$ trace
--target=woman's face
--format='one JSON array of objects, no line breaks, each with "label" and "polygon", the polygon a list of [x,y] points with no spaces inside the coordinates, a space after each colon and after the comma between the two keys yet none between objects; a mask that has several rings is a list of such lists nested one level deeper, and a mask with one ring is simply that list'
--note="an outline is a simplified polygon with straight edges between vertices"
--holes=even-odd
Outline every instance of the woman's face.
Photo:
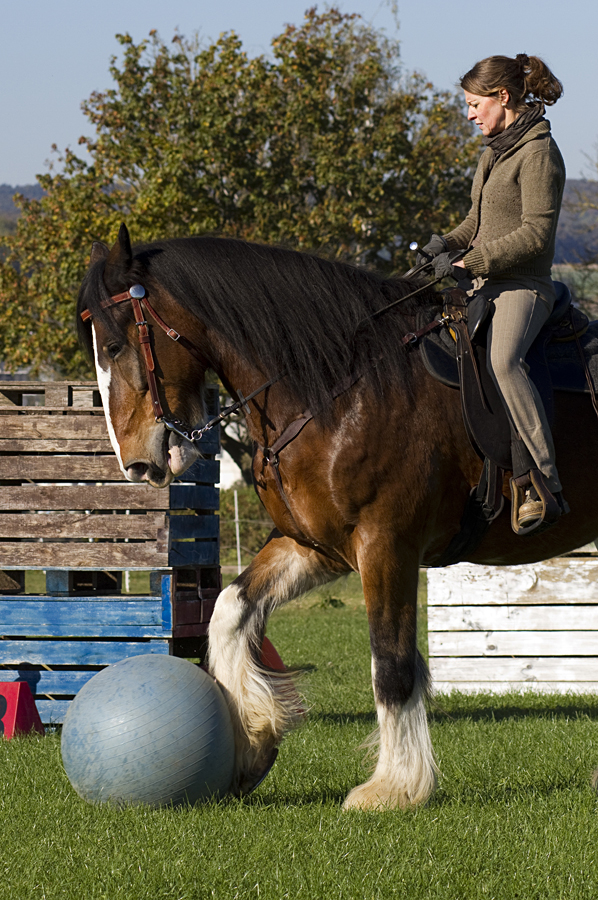
[{"label": "woman's face", "polygon": [[497,96],[485,96],[477,95],[464,91],[465,99],[468,106],[468,120],[473,121],[478,125],[484,136],[494,136],[505,130],[515,118],[511,110],[507,108],[508,94],[506,101],[502,95]]}]

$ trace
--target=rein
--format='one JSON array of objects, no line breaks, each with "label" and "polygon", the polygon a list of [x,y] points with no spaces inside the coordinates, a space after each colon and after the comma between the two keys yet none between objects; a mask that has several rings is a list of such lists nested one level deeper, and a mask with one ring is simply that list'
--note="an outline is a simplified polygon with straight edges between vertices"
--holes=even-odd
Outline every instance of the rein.
[{"label": "rein", "polygon": [[[148,300],[145,288],[140,284],[134,284],[128,290],[101,302],[101,307],[106,308],[130,300],[133,307],[138,334],[145,364],[149,390],[156,423],[162,423],[168,429],[184,439],[194,443],[200,441],[204,434],[243,408],[249,413],[247,402],[283,378],[284,373],[275,376],[245,397],[238,391],[239,400],[224,409],[217,415],[201,426],[194,428],[181,420],[165,414],[160,399],[155,371],[155,359],[151,344],[151,335],[148,321],[144,318],[143,306],[158,325],[174,342],[179,343],[196,359],[205,366],[205,361],[199,351],[191,341],[164,322]],[[92,313],[87,309],[81,312],[81,319],[86,322],[92,318]]]}]

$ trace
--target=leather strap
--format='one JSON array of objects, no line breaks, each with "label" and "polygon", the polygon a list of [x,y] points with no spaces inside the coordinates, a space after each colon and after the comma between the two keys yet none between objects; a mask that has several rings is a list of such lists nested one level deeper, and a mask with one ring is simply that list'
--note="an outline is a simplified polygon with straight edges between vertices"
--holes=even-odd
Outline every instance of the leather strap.
[{"label": "leather strap", "polygon": [[157,420],[162,419],[164,415],[159,395],[155,371],[155,362],[151,345],[151,336],[148,328],[148,324],[144,317],[143,311],[140,299],[136,297],[130,296],[135,316],[135,323],[138,329],[138,336],[145,364],[148,383],[148,388],[150,393],[154,415]]}]

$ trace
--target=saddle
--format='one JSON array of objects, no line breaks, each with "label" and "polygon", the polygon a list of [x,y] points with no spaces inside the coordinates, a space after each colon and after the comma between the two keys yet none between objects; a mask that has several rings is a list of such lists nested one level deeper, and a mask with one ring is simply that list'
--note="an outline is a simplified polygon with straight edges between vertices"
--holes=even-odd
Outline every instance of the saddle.
[{"label": "saddle", "polygon": [[[421,357],[428,372],[441,383],[460,390],[464,424],[471,444],[485,464],[479,486],[473,489],[457,546],[446,548],[461,556],[480,541],[487,528],[503,509],[502,481],[506,471],[512,471],[513,514],[512,523],[517,534],[538,533],[538,526],[516,527],[517,511],[522,500],[527,473],[536,471],[536,465],[525,444],[512,425],[486,365],[486,340],[488,328],[494,309],[493,303],[479,293],[471,301],[462,289],[454,288],[443,293],[443,313],[439,321],[449,326],[426,333],[420,341]],[[572,306],[570,292],[566,285],[554,282],[557,296],[553,311],[526,356],[530,377],[540,393],[550,425],[554,418],[554,390],[594,394],[598,372],[592,373],[589,368],[598,368],[598,360],[591,366],[598,348],[598,322],[590,324],[584,313]],[[545,527],[559,519],[561,508],[551,509],[549,503],[542,521]],[[541,489],[542,479],[537,472],[537,480]]]}]

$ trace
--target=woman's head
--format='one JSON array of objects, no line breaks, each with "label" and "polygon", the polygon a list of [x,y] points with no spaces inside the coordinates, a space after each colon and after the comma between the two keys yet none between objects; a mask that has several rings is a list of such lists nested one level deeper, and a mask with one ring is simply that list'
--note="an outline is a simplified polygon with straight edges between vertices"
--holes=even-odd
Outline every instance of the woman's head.
[{"label": "woman's head", "polygon": [[481,60],[461,78],[460,84],[464,91],[469,110],[468,119],[476,121],[485,136],[491,136],[501,132],[532,104],[539,101],[546,105],[553,105],[563,93],[563,86],[542,60],[535,56],[529,57],[525,54],[518,54],[514,59],[506,56],[493,56]]},{"label": "woman's head", "polygon": [[541,59],[535,56],[529,57],[525,54],[518,54],[514,59],[506,56],[494,56],[485,58],[474,65],[460,80],[460,86],[469,93],[481,96],[498,96],[501,89],[507,92],[514,109],[518,112],[524,111],[528,105],[535,100],[539,100],[546,105],[552,105],[559,99],[563,92],[562,84]]}]

